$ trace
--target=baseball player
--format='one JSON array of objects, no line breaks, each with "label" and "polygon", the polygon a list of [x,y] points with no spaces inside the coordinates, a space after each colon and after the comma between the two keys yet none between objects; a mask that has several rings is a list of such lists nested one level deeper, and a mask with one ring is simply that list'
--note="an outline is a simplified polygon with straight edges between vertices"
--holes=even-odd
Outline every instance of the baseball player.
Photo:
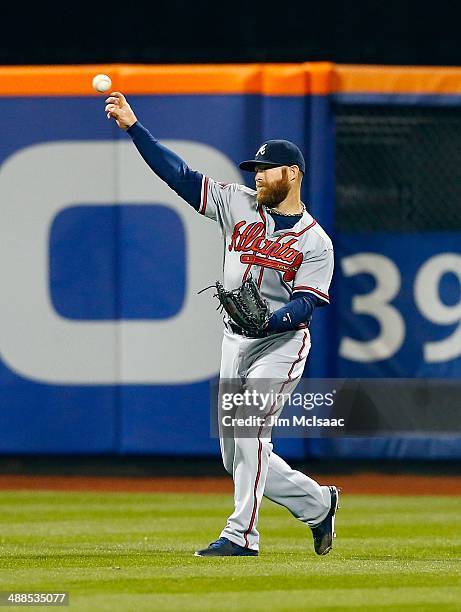
[{"label": "baseball player", "polygon": [[[333,271],[333,250],[330,238],[309,213],[300,199],[301,182],[305,173],[305,162],[297,146],[285,140],[269,140],[259,148],[254,158],[240,164],[240,169],[255,173],[255,190],[239,184],[222,184],[189,168],[176,154],[159,143],[139,121],[122,93],[112,92],[106,101],[105,113],[127,132],[149,167],[199,213],[217,222],[225,242],[223,285],[228,290],[238,289],[248,278],[253,278],[270,307],[271,316],[263,333],[253,338],[226,316],[220,374],[221,379],[239,380],[246,389],[263,380],[280,380],[280,393],[291,393],[301,378],[310,346],[309,327],[314,309],[329,304],[328,291]],[[224,466],[233,477],[235,508],[218,539],[207,547],[196,552],[195,556],[257,556],[259,551],[258,515],[263,495],[286,508],[312,530],[315,553],[323,555],[331,551],[334,534],[334,524],[339,494],[336,486],[322,486],[301,472],[294,470],[271,450],[270,426],[258,429],[256,435],[243,437],[221,436],[220,442]],[[269,407],[266,416],[280,413],[282,406],[280,402]]]}]

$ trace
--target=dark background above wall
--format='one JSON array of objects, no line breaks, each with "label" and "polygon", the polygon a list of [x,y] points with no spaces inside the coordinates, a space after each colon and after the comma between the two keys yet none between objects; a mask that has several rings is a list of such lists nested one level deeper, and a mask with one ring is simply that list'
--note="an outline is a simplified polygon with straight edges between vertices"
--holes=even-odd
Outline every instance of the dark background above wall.
[{"label": "dark background above wall", "polygon": [[32,5],[25,10],[24,6],[4,5],[2,9],[2,34],[0,38],[0,64],[128,63],[291,62],[328,60],[343,63],[438,65],[461,65],[461,46],[459,42],[459,25],[461,10],[458,3],[401,1],[395,0],[344,1],[288,3],[227,3],[175,0],[158,0],[145,5],[94,3],[89,9],[82,4]]}]

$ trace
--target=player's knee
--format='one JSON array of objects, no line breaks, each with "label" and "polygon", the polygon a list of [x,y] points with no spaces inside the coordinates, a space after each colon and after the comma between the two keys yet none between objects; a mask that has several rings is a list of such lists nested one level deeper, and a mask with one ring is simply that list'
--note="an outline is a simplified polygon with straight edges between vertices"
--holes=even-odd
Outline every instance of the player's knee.
[{"label": "player's knee", "polygon": [[231,475],[233,474],[233,460],[231,457],[227,457],[223,454],[222,458],[223,460],[223,464],[226,471]]}]

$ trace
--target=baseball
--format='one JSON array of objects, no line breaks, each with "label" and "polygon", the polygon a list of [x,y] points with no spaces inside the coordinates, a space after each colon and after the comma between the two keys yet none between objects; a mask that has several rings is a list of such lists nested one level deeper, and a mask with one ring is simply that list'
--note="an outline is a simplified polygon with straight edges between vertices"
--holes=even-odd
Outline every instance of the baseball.
[{"label": "baseball", "polygon": [[100,93],[104,93],[108,91],[112,86],[112,82],[109,76],[104,74],[99,74],[94,77],[92,81],[92,85],[95,90]]}]

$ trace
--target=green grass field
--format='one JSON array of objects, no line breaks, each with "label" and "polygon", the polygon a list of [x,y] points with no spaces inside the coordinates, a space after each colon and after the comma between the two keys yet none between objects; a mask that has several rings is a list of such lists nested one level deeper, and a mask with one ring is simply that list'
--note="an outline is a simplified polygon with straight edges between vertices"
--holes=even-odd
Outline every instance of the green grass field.
[{"label": "green grass field", "polygon": [[193,557],[193,551],[216,538],[231,508],[231,496],[216,495],[43,492],[1,492],[0,497],[0,590],[70,592],[70,609],[98,611],[113,610],[342,610],[407,610],[461,610],[461,498],[425,497],[343,496],[337,519],[338,537],[333,551],[325,557],[318,557],[313,553],[311,532],[283,509],[265,500],[260,517],[262,548],[260,557],[207,559]]}]

